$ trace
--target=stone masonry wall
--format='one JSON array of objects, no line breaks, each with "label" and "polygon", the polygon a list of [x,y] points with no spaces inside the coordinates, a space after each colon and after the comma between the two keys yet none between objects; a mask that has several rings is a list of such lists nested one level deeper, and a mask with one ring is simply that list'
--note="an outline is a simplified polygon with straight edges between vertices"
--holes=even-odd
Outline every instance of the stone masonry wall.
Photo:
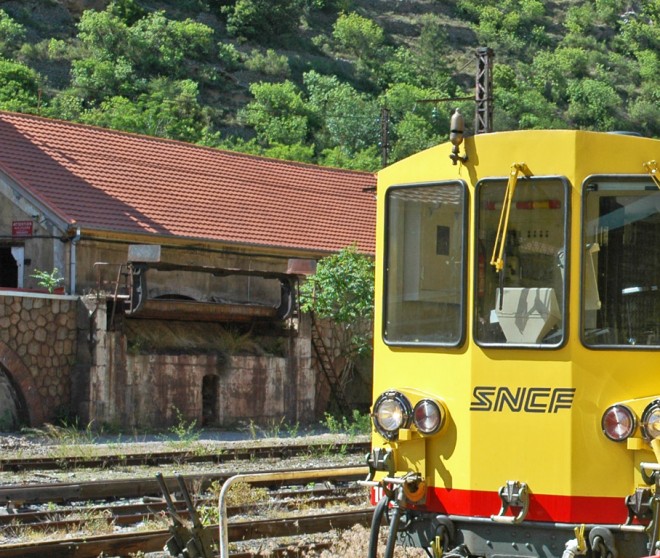
[{"label": "stone masonry wall", "polygon": [[6,375],[17,393],[20,405],[19,416],[22,421],[34,426],[54,420],[57,414],[70,410],[71,376],[76,354],[77,314],[77,297],[41,294],[17,293],[12,295],[0,294],[0,371]]}]

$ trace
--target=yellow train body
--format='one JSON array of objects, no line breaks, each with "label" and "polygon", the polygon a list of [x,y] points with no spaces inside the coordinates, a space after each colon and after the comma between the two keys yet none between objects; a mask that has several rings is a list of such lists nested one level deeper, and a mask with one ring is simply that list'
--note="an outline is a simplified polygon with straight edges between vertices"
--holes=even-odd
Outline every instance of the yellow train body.
[{"label": "yellow train body", "polygon": [[[639,463],[658,463],[640,420],[646,408],[660,397],[660,247],[660,192],[654,160],[660,160],[660,141],[626,135],[571,131],[514,131],[473,136],[460,147],[468,160],[451,161],[452,144],[439,145],[385,168],[378,174],[378,199],[374,357],[374,402],[384,393],[402,394],[412,408],[425,397],[437,402],[446,416],[440,431],[424,435],[411,419],[393,433],[376,428],[371,459],[380,493],[389,493],[393,505],[396,485],[387,481],[416,475],[396,504],[407,515],[413,543],[453,556],[566,556],[565,540],[534,530],[534,525],[562,525],[569,534],[574,526],[587,525],[598,536],[582,545],[583,555],[604,556],[606,551],[632,556],[653,554],[658,518],[653,474],[645,474]],[[605,410],[617,404],[633,418],[632,433],[616,442],[603,434]],[[437,522],[439,515],[460,526],[451,534]],[[518,252],[497,268],[499,241],[503,252]],[[635,494],[643,503],[635,513],[633,502]],[[606,526],[605,543],[595,526]],[[448,324],[446,337],[434,333]],[[514,185],[507,205],[507,188]]]}]

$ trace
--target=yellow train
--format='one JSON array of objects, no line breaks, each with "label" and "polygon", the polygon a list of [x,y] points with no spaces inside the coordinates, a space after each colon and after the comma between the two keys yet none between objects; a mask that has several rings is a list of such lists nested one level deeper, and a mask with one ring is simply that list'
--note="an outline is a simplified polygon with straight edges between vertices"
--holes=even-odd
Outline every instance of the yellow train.
[{"label": "yellow train", "polygon": [[430,556],[507,558],[636,557],[660,554],[660,172],[660,141],[626,134],[555,130],[498,132],[463,139],[458,130],[451,140],[385,168],[378,174],[378,204],[374,360],[373,445],[368,460],[375,510],[368,556],[383,555],[376,536],[380,525],[390,523],[385,558],[400,544],[424,548]]}]

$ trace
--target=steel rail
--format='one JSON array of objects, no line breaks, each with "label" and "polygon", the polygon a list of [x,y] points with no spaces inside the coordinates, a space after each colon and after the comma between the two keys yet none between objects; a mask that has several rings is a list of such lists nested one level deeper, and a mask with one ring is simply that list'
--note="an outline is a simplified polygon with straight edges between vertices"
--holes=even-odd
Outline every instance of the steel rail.
[{"label": "steel rail", "polygon": [[351,454],[369,451],[370,442],[356,442],[344,443],[332,442],[327,444],[317,443],[301,445],[255,446],[236,448],[220,448],[215,451],[200,453],[189,449],[177,451],[153,452],[137,452],[132,454],[87,456],[69,456],[21,458],[0,458],[0,471],[15,472],[37,470],[62,470],[80,468],[106,468],[118,466],[155,466],[167,464],[202,463],[213,463],[217,464],[242,460],[273,458],[288,458],[308,454],[318,449],[326,451],[330,448],[341,448],[343,452]]},{"label": "steel rail", "polygon": [[[161,552],[170,534],[168,530],[157,530],[147,532],[92,536],[53,541],[28,543],[0,546],[0,558],[42,558],[46,555],[50,558],[97,558],[100,554],[112,556],[128,556],[132,553],[143,552]],[[228,535],[232,542],[252,540],[260,538],[289,537],[330,531],[334,529],[347,529],[357,524],[368,526],[374,509],[370,507],[353,511],[307,515],[269,520],[247,521],[228,524]],[[217,542],[219,525],[205,527]]]},{"label": "steel rail", "polygon": [[[89,521],[95,521],[97,516],[102,513],[109,513],[105,521],[117,525],[133,525],[146,519],[154,519],[167,510],[167,504],[161,500],[155,500],[151,502],[82,507],[78,506],[45,511],[16,511],[12,513],[0,514],[0,533],[18,532],[22,529],[39,530],[46,530],[72,524],[83,524]],[[227,511],[233,514],[248,513],[266,506],[276,506],[280,509],[295,510],[301,503],[309,507],[340,503],[367,502],[366,493],[357,486],[350,488],[327,489],[281,490],[268,494],[269,501],[232,506]],[[196,506],[215,506],[215,497],[205,497],[195,499]],[[188,512],[183,502],[174,502],[178,515],[186,517]],[[89,514],[92,519],[85,519],[85,514]]]},{"label": "steel rail", "polygon": [[251,473],[237,474],[226,480],[222,487],[218,501],[218,505],[220,553],[220,558],[228,558],[228,525],[226,507],[226,500],[228,492],[232,485],[238,482],[254,483],[293,482],[304,482],[316,478],[314,474],[322,474],[324,478],[350,477],[354,478],[356,476],[364,478],[369,472],[368,466],[348,468],[336,468],[320,470],[275,471],[267,473]]},{"label": "steel rail", "polygon": [[[162,496],[160,486],[155,478],[129,478],[75,483],[54,483],[16,484],[0,486],[0,505],[6,505],[10,503],[15,507],[28,504],[53,502],[58,503],[72,501],[93,501],[124,498],[137,498],[145,496]],[[220,472],[182,475],[187,484],[199,486],[200,491],[205,490],[215,481],[223,483],[236,473]],[[336,468],[337,473],[333,476],[322,476],[328,469],[305,469],[312,479],[331,481],[360,480],[361,474],[350,475],[342,474],[342,471],[356,468],[351,466]],[[172,492],[178,492],[178,482],[173,476],[163,479]],[[255,484],[259,486],[282,485],[282,482],[264,480]],[[283,474],[300,472],[300,469],[283,469],[277,471]]]}]

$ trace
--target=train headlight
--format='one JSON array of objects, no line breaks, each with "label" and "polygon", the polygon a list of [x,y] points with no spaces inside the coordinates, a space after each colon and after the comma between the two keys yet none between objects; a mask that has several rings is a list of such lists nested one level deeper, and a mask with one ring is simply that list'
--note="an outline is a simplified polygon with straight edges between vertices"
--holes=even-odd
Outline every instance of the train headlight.
[{"label": "train headlight", "polygon": [[390,440],[396,440],[400,429],[409,427],[411,422],[412,408],[408,399],[402,393],[395,391],[387,391],[380,395],[374,405],[372,416],[376,430],[384,437]]},{"label": "train headlight", "polygon": [[602,430],[606,437],[613,441],[624,441],[634,433],[636,426],[636,417],[632,410],[624,405],[618,404],[610,407],[606,410],[602,417],[601,424]]},{"label": "train headlight", "polygon": [[649,441],[660,437],[660,400],[655,400],[646,407],[642,415],[642,431],[645,438]]},{"label": "train headlight", "polygon": [[442,406],[436,401],[429,399],[421,399],[415,406],[413,412],[413,421],[418,431],[425,435],[429,435],[434,434],[440,430],[445,423],[446,412]]}]

